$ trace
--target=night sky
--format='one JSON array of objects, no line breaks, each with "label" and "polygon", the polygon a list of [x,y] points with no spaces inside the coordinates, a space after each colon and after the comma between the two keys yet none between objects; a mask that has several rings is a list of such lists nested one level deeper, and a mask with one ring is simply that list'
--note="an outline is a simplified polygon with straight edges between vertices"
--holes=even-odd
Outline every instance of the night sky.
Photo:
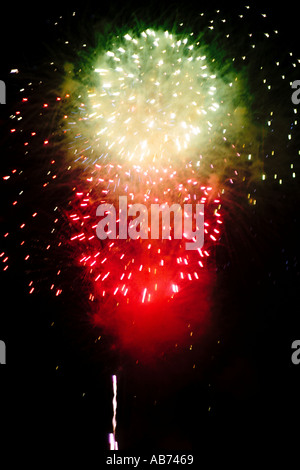
[{"label": "night sky", "polygon": [[[0,252],[5,251],[11,260],[9,269],[0,272],[1,301],[0,314],[0,339],[6,343],[7,363],[0,372],[1,426],[1,443],[5,438],[18,444],[30,454],[41,445],[49,455],[60,446],[72,454],[80,450],[100,458],[108,452],[108,433],[112,432],[112,396],[111,375],[116,374],[118,379],[117,438],[121,450],[136,455],[140,452],[152,453],[159,450],[174,452],[185,451],[212,459],[221,448],[225,449],[228,460],[243,446],[254,456],[262,448],[266,458],[283,446],[282,442],[288,434],[291,446],[299,419],[300,367],[291,362],[292,342],[300,338],[299,295],[300,256],[299,243],[299,154],[300,135],[294,132],[295,169],[298,178],[288,180],[281,185],[258,183],[255,187],[257,205],[244,206],[236,218],[232,208],[241,205],[238,193],[224,202],[224,234],[215,252],[215,281],[211,294],[210,318],[203,333],[196,338],[191,352],[184,342],[181,350],[157,347],[153,356],[145,352],[123,350],[114,334],[105,334],[88,320],[87,286],[82,281],[80,270],[71,260],[75,255],[69,252],[70,266],[62,282],[64,294],[57,296],[42,287],[30,296],[27,282],[32,278],[43,284],[60,263],[60,259],[50,259],[49,268],[45,253],[35,250],[34,259],[27,270],[14,228],[29,205],[42,213],[41,222],[32,229],[41,231],[29,233],[30,243],[33,247],[51,228],[47,197],[34,199],[34,189],[29,178],[7,184],[3,179],[23,159],[22,136],[14,139],[9,135],[11,126],[9,117],[17,108],[22,81],[35,80],[43,68],[39,65],[60,52],[53,23],[61,14],[66,19],[66,36],[72,38],[75,29],[71,20],[72,11],[79,12],[77,16],[101,28],[105,22],[115,21],[123,27],[130,24],[131,11],[143,20],[144,11],[137,2],[128,4],[122,19],[119,14],[119,6],[102,8],[99,2],[87,2],[81,7],[53,4],[6,6],[2,21],[7,26],[1,30],[1,79],[6,82],[7,104],[0,107],[1,140],[1,177]],[[256,13],[266,11],[270,23],[281,31],[280,52],[293,50],[297,58],[297,18],[292,8],[275,4],[251,8]],[[278,104],[290,99],[287,84],[291,79],[287,67],[285,87],[277,89]],[[11,202],[23,184],[28,190],[20,205],[13,213]],[[241,4],[231,2],[221,9],[227,18],[233,18]],[[161,2],[153,2],[150,9],[153,17],[167,16]],[[25,163],[26,175],[39,171],[35,157]],[[214,11],[210,1],[208,7],[191,5],[191,11]],[[53,203],[64,196],[66,189],[60,186],[53,197]],[[17,77],[9,73],[14,67],[26,72],[27,76]],[[186,2],[178,7],[185,11],[189,6]],[[253,20],[253,28],[259,30],[260,24]],[[12,231],[12,236],[4,239],[6,231]],[[291,100],[285,107],[293,107]],[[86,34],[86,23],[81,31]],[[280,127],[275,134],[280,137]]]}]

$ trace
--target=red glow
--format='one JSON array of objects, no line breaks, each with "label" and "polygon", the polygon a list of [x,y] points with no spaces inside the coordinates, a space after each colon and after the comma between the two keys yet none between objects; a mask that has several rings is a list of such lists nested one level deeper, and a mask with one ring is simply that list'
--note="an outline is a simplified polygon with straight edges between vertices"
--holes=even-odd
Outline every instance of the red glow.
[{"label": "red glow", "polygon": [[[211,192],[212,188],[199,183],[196,176],[188,179],[183,178],[184,183],[176,178],[167,178],[164,170],[164,186],[159,182],[161,178],[159,168],[150,168],[142,173],[138,168],[136,172],[123,166],[110,164],[104,166],[96,165],[94,170],[76,190],[71,210],[68,216],[75,233],[70,237],[70,241],[77,244],[78,256],[78,263],[86,269],[90,276],[94,308],[91,317],[94,324],[100,326],[116,336],[120,345],[130,351],[144,350],[146,354],[167,347],[169,343],[186,344],[190,341],[187,335],[187,323],[192,323],[199,333],[204,333],[209,317],[209,298],[212,282],[212,275],[207,263],[214,245],[218,241],[221,213],[217,212],[220,202],[220,198],[212,198],[211,202],[205,202],[205,225],[207,234],[202,250],[185,251],[185,240],[177,240],[172,237],[164,240],[158,239],[107,239],[101,242],[94,232],[100,219],[96,217],[96,207],[105,201],[117,205],[118,195],[128,194],[128,204],[140,202],[149,206],[154,202],[167,203],[189,203],[202,200],[205,193]],[[111,191],[118,181],[118,194]],[[151,179],[153,188],[145,183]],[[189,167],[187,173],[194,174]],[[172,167],[169,172],[174,176]]]}]

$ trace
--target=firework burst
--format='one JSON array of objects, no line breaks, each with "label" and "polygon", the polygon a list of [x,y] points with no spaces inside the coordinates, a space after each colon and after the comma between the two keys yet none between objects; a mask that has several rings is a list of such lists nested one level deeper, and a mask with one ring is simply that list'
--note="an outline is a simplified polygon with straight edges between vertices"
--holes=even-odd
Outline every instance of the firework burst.
[{"label": "firework burst", "polygon": [[[68,304],[68,295],[80,300],[80,318],[72,316],[72,321],[85,326],[97,344],[103,333],[111,340],[108,348],[126,350],[136,361],[172,352],[194,351],[208,332],[214,305],[218,303],[218,271],[225,271],[231,260],[228,251],[239,261],[239,250],[254,250],[250,233],[256,216],[259,224],[271,207],[282,207],[282,188],[294,188],[298,172],[297,109],[290,101],[290,83],[297,78],[299,62],[295,55],[280,48],[280,34],[268,21],[264,12],[254,15],[248,7],[231,18],[220,12],[198,14],[193,22],[148,21],[143,25],[131,22],[119,29],[110,23],[110,33],[82,34],[79,28],[68,38],[62,18],[55,22],[57,41],[54,48],[61,50],[38,68],[37,78],[14,66],[9,79],[18,90],[16,103],[11,111],[6,140],[7,157],[2,177],[2,187],[8,203],[4,213],[8,221],[3,228],[0,257],[5,275],[14,270],[26,272],[26,289],[31,298],[46,291]],[[139,236],[137,240],[120,237],[120,220],[116,220],[116,237],[97,238],[97,207],[102,204],[112,205],[118,210],[119,196],[127,196],[128,206],[143,204],[151,216],[151,205],[204,204],[204,245],[198,250],[186,251],[186,238],[175,239],[173,229],[166,239]],[[195,368],[198,358],[191,354],[189,366]],[[278,102],[278,94],[283,88],[285,96]],[[77,25],[81,22],[74,13],[72,19]],[[220,259],[217,254],[220,247],[225,248]]]},{"label": "firework burst", "polygon": [[[45,190],[40,202],[41,210],[32,211],[30,225],[36,216],[41,220],[47,198],[52,201],[53,224],[51,240],[45,235],[44,249],[61,260],[56,276],[70,263],[59,249],[63,246],[88,273],[92,284],[88,299],[97,300],[97,309],[92,315],[97,324],[105,324],[105,318],[121,306],[135,310],[149,302],[172,300],[178,293],[187,291],[191,281],[198,284],[213,246],[222,236],[222,201],[231,200],[232,187],[253,205],[256,201],[251,192],[251,183],[259,178],[266,179],[262,152],[267,140],[263,135],[272,124],[273,110],[269,121],[265,122],[267,111],[262,115],[253,113],[253,103],[247,78],[252,72],[251,58],[257,46],[251,32],[243,56],[231,58],[225,48],[218,52],[220,33],[226,22],[219,12],[201,34],[183,30],[182,23],[167,29],[137,27],[101,40],[94,49],[85,44],[73,62],[62,60],[60,64],[51,61],[52,88],[40,79],[37,94],[32,82],[23,89],[20,107],[11,117],[16,125],[10,129],[11,134],[18,135],[18,145],[22,139],[26,156],[42,163],[40,152],[42,148],[44,176],[41,169],[31,169],[31,181],[35,181],[32,191],[36,194],[38,186]],[[121,240],[118,236],[101,241],[96,236],[96,207],[103,203],[117,204],[118,196],[128,196],[130,206],[135,203],[167,205],[190,203],[205,203],[205,239],[203,248],[194,253],[185,251],[183,240],[150,240]],[[50,288],[58,295],[62,293],[61,284],[51,281]],[[18,170],[14,169],[2,179],[13,179]],[[20,233],[26,232],[28,221],[19,224]],[[56,229],[58,223],[63,236],[55,239]],[[33,278],[29,283],[30,293],[36,291]],[[3,250],[2,257],[7,270],[8,255]],[[265,78],[267,101],[271,86]],[[231,34],[223,33],[231,49]],[[27,262],[33,256],[28,249],[24,258]],[[29,129],[29,122],[35,122],[36,129]],[[37,100],[45,90],[43,103]],[[50,130],[44,126],[45,118],[50,124]],[[277,31],[264,34],[267,39]],[[60,203],[63,196],[68,204]],[[274,179],[282,181],[275,172]],[[12,205],[19,205],[17,197]],[[40,129],[37,118],[43,123]]]}]

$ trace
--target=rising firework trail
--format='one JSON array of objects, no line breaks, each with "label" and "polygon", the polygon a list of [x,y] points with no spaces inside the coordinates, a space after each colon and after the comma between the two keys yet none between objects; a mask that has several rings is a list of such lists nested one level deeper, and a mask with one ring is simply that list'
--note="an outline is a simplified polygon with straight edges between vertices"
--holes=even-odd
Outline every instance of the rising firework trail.
[{"label": "rising firework trail", "polygon": [[118,450],[118,444],[116,440],[116,435],[117,417],[116,419],[117,413],[117,376],[113,374],[112,378],[113,394],[113,399],[112,403],[113,407],[113,417],[112,422],[113,432],[109,434],[109,438],[110,450]]}]

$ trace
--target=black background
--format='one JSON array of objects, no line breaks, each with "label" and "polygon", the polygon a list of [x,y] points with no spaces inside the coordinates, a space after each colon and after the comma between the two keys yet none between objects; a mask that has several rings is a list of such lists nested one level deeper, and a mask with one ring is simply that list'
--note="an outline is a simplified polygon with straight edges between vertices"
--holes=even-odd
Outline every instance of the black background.
[{"label": "black background", "polygon": [[[299,420],[300,367],[291,363],[291,342],[300,337],[299,306],[299,191],[296,185],[282,189],[286,204],[283,221],[278,224],[281,228],[265,252],[262,267],[257,258],[241,260],[244,271],[243,278],[233,266],[220,276],[224,291],[232,292],[221,309],[224,316],[220,324],[221,338],[225,342],[217,350],[207,345],[207,356],[214,355],[214,360],[203,366],[203,374],[194,379],[188,373],[173,367],[170,371],[164,363],[155,371],[145,368],[137,369],[135,361],[123,363],[119,356],[104,345],[101,354],[89,344],[89,338],[80,333],[80,327],[72,327],[68,334],[69,319],[61,323],[62,329],[54,334],[49,327],[49,319],[71,306],[76,310],[70,298],[68,306],[64,301],[29,297],[24,288],[24,274],[18,271],[1,273],[0,336],[7,344],[7,365],[1,367],[0,375],[1,419],[3,435],[12,443],[20,445],[31,457],[41,446],[49,455],[60,447],[73,454],[79,450],[99,456],[107,450],[107,435],[111,428],[111,374],[117,371],[119,379],[118,416],[119,442],[135,453],[163,448],[175,451],[182,448],[190,449],[195,453],[212,456],[225,447],[229,460],[243,446],[256,455],[262,449],[267,459],[292,447]],[[1,43],[1,79],[6,80],[10,68],[17,68],[22,64],[33,66],[43,56],[45,44],[54,40],[50,23],[58,16],[77,10],[76,2],[69,5],[49,4],[36,4],[6,5],[2,14]],[[295,6],[283,6],[276,2],[271,5],[259,5],[259,11],[266,12],[273,18],[275,27],[284,32],[283,50],[290,47],[297,51],[298,24]],[[7,88],[7,105],[1,107],[1,120],[4,129],[14,98],[13,91]],[[107,12],[112,7],[91,2],[78,6],[90,12],[97,8]],[[215,4],[223,11],[236,11],[239,7],[227,2],[226,6]],[[164,7],[161,2],[153,2],[151,8],[161,11]],[[125,8],[137,9],[141,6],[134,1]],[[8,165],[2,152],[3,169]],[[210,382],[214,384],[213,392],[207,388]],[[212,406],[213,412],[208,416],[207,407]],[[1,189],[1,197],[5,199],[5,192]],[[199,9],[207,9],[203,3]],[[288,447],[283,444],[287,437]],[[257,280],[253,287],[253,276]]]}]

